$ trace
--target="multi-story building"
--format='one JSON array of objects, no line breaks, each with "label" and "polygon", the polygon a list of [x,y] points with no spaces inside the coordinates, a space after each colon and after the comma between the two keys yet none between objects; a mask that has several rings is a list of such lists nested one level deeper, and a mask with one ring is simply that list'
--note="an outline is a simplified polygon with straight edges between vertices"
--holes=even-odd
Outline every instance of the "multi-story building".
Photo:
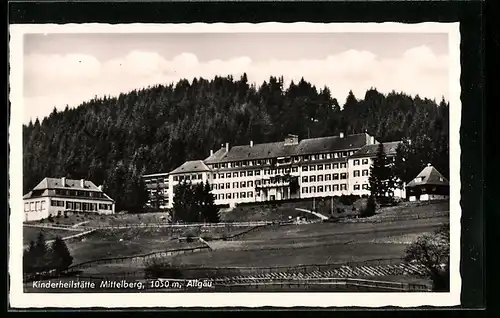
[{"label": "multi-story building", "polygon": [[168,192],[170,187],[169,180],[169,173],[159,173],[153,174],[143,175],[149,197],[147,204],[148,208],[161,210],[167,208],[169,204],[169,197],[170,197]]},{"label": "multi-story building", "polygon": [[[173,188],[178,182],[185,180],[210,182],[216,205],[278,200],[294,198],[326,197],[340,195],[360,195],[369,194],[368,180],[371,163],[377,152],[378,140],[366,133],[345,135],[299,140],[297,135],[288,135],[284,141],[278,142],[255,144],[251,141],[248,145],[241,145],[230,147],[227,143],[215,152],[211,151],[210,155],[205,160],[189,161],[168,174],[168,183],[171,185],[168,192],[168,208],[173,206]],[[398,142],[383,143],[388,158],[395,156]],[[394,196],[405,196],[397,190]],[[150,176],[144,176],[146,180],[153,180]]]},{"label": "multi-story building", "polygon": [[92,182],[84,179],[78,180],[67,179],[64,177],[60,178],[45,178],[34,188],[30,192],[23,196],[25,217],[25,221],[41,220],[53,216],[62,216],[60,215],[76,212],[82,212],[104,214],[113,214],[115,211],[115,202],[102,191],[102,187],[98,187]]}]

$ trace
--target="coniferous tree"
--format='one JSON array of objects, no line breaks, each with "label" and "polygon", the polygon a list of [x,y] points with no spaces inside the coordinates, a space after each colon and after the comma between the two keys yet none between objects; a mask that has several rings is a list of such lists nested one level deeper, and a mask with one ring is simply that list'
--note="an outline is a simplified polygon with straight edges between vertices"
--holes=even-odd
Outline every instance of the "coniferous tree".
[{"label": "coniferous tree", "polygon": [[379,143],[376,156],[372,164],[370,171],[369,181],[371,196],[376,198],[380,198],[389,195],[390,197],[395,184],[394,182],[394,178],[390,163],[387,158],[385,153],[383,144]]},{"label": "coniferous tree", "polygon": [[26,273],[30,273],[34,272],[35,261],[36,253],[36,247],[35,243],[32,239],[27,247],[28,248],[24,250],[23,255],[23,272]]},{"label": "coniferous tree", "polygon": [[47,244],[44,236],[42,232],[39,232],[37,239],[35,243],[33,253],[31,254],[33,259],[32,268],[34,272],[43,272],[49,270],[51,263],[51,259]]},{"label": "coniferous tree", "polygon": [[59,272],[64,270],[68,268],[73,262],[73,258],[66,244],[62,238],[57,235],[51,246],[51,251],[50,249],[51,257],[51,269],[55,269]]},{"label": "coniferous tree", "polygon": [[213,194],[211,193],[211,189],[210,185],[207,180],[204,186],[203,192],[204,196],[204,221],[207,222],[212,223],[216,223],[220,222],[219,213],[219,209],[216,207],[215,202],[215,198]]}]

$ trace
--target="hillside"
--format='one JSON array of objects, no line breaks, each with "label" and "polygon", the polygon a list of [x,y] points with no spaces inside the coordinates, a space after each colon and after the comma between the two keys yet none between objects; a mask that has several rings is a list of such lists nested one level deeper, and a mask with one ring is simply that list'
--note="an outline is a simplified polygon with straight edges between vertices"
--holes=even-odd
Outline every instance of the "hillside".
[{"label": "hillside", "polygon": [[45,177],[85,178],[104,185],[106,192],[117,201],[117,210],[140,210],[147,197],[140,176],[145,173],[168,172],[187,160],[207,158],[211,149],[217,150],[222,143],[245,144],[252,140],[257,143],[281,140],[289,133],[297,134],[300,138],[368,132],[382,142],[412,138],[412,148],[401,173],[403,179],[413,176],[429,161],[444,175],[448,176],[448,104],[443,100],[439,105],[434,101],[395,92],[384,95],[371,88],[360,100],[350,93],[342,107],[327,88],[317,89],[305,80],[283,87],[282,78],[272,77],[257,87],[248,83],[245,75],[238,80],[228,77],[216,77],[211,80],[203,79],[183,80],[173,85],[136,90],[113,97],[96,98],[82,103],[79,107],[52,112],[48,117],[23,126],[23,188],[25,193]]}]

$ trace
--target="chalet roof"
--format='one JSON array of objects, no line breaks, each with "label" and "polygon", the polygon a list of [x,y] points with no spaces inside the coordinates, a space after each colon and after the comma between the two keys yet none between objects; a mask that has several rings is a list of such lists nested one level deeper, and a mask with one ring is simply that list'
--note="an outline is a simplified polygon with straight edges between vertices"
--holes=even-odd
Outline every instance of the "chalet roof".
[{"label": "chalet roof", "polygon": [[407,184],[407,187],[412,187],[424,185],[445,185],[449,186],[449,181],[445,178],[443,176],[439,171],[429,164],[429,165],[422,170],[417,176],[417,177]]},{"label": "chalet roof", "polygon": [[192,172],[203,172],[210,171],[210,170],[202,160],[197,160],[193,161],[188,161],[183,164],[177,168],[170,172],[170,174],[178,174]]},{"label": "chalet roof", "polygon": [[[350,155],[351,158],[368,157],[375,157],[378,151],[379,144],[377,143],[375,144],[370,144],[366,145],[357,151],[351,156]],[[388,142],[382,143],[383,145],[385,154],[394,155],[396,154],[396,152],[398,145],[402,142],[400,141],[395,141],[393,142]]]},{"label": "chalet roof", "polygon": [[67,179],[66,178],[63,186],[63,178],[53,178],[45,177],[39,184],[33,188],[33,190],[56,189],[65,189],[84,190],[97,191],[101,191],[93,182],[88,180],[84,180],[83,186],[82,188],[81,180]]},{"label": "chalet roof", "polygon": [[247,145],[234,146],[226,153],[224,148],[215,153],[204,161],[208,164],[246,160],[266,159],[280,157],[287,157],[291,156],[333,152],[344,150],[356,150],[366,145],[370,141],[370,136],[365,133],[359,134],[347,135],[343,137],[337,136],[333,136],[317,138],[305,139],[294,145],[285,145],[284,141],[278,142],[255,144],[253,146]]}]

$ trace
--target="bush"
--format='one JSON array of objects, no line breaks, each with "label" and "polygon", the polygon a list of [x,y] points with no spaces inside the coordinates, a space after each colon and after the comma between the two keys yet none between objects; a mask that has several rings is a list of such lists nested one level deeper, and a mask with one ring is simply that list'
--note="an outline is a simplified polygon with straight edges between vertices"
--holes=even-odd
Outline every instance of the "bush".
[{"label": "bush", "polygon": [[364,200],[360,203],[359,216],[362,217],[367,217],[372,216],[375,214],[376,206],[375,199],[372,197],[371,197],[367,199],[362,199]]},{"label": "bush", "polygon": [[405,259],[409,262],[415,262],[424,266],[428,270],[422,275],[429,277],[433,283],[433,291],[449,291],[450,280],[449,265],[450,247],[449,226],[445,225],[431,234],[425,234],[421,236],[406,249],[406,254]]},{"label": "bush", "polygon": [[53,223],[54,221],[53,216],[50,214],[47,219],[48,219],[49,222]]}]

